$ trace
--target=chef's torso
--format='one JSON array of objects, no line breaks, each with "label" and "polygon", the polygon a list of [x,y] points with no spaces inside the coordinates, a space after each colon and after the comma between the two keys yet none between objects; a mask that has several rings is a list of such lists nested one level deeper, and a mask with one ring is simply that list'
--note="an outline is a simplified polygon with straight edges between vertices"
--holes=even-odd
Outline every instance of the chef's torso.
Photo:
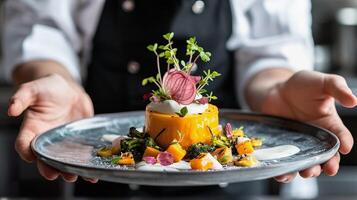
[{"label": "chef's torso", "polygon": [[144,109],[147,102],[143,102],[142,95],[154,88],[140,86],[142,79],[156,74],[156,67],[155,56],[146,50],[146,46],[155,42],[164,43],[162,35],[171,31],[175,33],[174,44],[179,50],[178,55],[179,59],[187,59],[185,52],[187,38],[195,35],[200,45],[213,54],[211,61],[205,64],[198,62],[198,68],[193,74],[200,74],[209,68],[220,72],[223,75],[207,87],[212,90],[219,99],[213,103],[221,107],[237,107],[237,102],[234,98],[231,54],[226,48],[226,43],[231,33],[231,12],[228,0],[182,0],[178,1],[156,0],[145,1],[141,0],[107,0],[104,6],[100,20],[93,40],[92,59],[88,68],[88,76],[86,84],[86,88],[93,101],[96,113],[113,112]]}]

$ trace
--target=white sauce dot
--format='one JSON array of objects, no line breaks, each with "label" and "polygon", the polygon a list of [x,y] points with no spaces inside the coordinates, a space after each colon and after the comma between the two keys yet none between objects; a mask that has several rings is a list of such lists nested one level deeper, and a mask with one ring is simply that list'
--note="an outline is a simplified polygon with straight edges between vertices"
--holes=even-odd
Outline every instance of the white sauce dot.
[{"label": "white sauce dot", "polygon": [[279,159],[291,156],[296,154],[301,151],[300,150],[299,148],[293,145],[280,145],[282,146],[271,147],[273,148],[258,149],[254,151],[253,156],[255,156],[258,160],[262,161],[266,160],[270,160]]}]

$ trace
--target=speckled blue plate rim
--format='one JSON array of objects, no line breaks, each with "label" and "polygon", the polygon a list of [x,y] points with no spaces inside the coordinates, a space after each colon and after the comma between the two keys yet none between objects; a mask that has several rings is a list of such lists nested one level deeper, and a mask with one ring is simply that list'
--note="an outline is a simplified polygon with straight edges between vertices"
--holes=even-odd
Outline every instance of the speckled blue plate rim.
[{"label": "speckled blue plate rim", "polygon": [[[182,174],[208,174],[219,173],[227,171],[246,171],[255,170],[261,168],[274,168],[279,167],[285,165],[294,165],[294,163],[300,163],[308,158],[303,158],[292,161],[286,161],[283,163],[276,163],[265,166],[261,166],[246,168],[233,168],[221,170],[197,171],[194,170],[190,171],[178,171],[180,172],[168,171],[163,172],[155,171],[148,171],[132,169],[128,169],[118,168],[119,169],[101,167],[95,166],[90,166],[82,165],[78,164],[68,163],[54,159],[42,153],[37,149],[36,144],[37,140],[42,137],[46,137],[46,133],[54,131],[56,129],[60,129],[77,122],[85,120],[89,120],[93,118],[102,117],[109,118],[115,116],[127,116],[131,115],[144,114],[144,111],[131,111],[127,112],[103,114],[96,115],[92,117],[74,121],[49,130],[39,135],[32,141],[31,146],[33,151],[37,156],[39,158],[44,161],[49,161],[63,165],[72,167],[77,168],[95,170],[113,171],[124,172],[132,172],[154,174],[162,174],[162,173],[175,175]],[[318,155],[312,156],[307,159],[314,160],[327,155],[330,158],[337,153],[340,145],[340,141],[335,134],[328,130],[312,124],[298,121],[282,117],[279,117],[260,113],[240,110],[232,109],[220,109],[220,113],[230,113],[238,115],[246,115],[256,117],[261,117],[265,118],[283,121],[289,123],[294,123],[301,126],[306,126],[321,130],[329,134],[333,138],[336,140],[335,145],[331,148]],[[327,159],[320,161],[320,163],[314,163],[319,164],[324,163]]]}]

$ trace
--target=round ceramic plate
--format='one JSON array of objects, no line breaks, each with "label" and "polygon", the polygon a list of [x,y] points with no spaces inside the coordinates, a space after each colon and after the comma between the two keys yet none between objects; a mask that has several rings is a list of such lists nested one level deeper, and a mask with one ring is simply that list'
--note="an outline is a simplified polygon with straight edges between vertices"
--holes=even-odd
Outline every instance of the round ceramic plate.
[{"label": "round ceramic plate", "polygon": [[284,158],[262,161],[259,166],[248,168],[229,167],[220,170],[202,171],[187,170],[175,171],[146,171],[114,165],[102,158],[96,156],[95,150],[109,143],[100,139],[106,134],[127,134],[129,127],[144,127],[144,112],[139,111],[113,114],[98,115],[92,118],[82,120],[61,126],[46,132],[35,139],[32,144],[33,150],[41,160],[53,167],[65,172],[76,174],[85,177],[93,177],[108,181],[134,184],[172,186],[205,185],[210,185],[222,183],[239,182],[265,179],[295,171],[301,170],[313,165],[324,163],[338,151],[340,141],[333,134],[326,130],[300,122],[254,113],[247,113],[234,110],[221,110],[220,111],[220,123],[224,124],[228,122],[234,127],[244,126],[244,130],[249,137],[258,137],[264,140],[262,149],[282,145],[293,145],[301,149],[297,154]]}]

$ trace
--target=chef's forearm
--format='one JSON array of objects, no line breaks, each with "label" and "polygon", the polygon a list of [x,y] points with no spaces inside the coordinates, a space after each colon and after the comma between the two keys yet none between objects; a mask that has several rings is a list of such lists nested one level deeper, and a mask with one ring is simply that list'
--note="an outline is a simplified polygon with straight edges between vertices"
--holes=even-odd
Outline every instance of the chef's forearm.
[{"label": "chef's forearm", "polygon": [[280,84],[288,80],[292,76],[294,72],[286,68],[280,67],[282,68],[272,68],[264,70],[255,75],[252,79],[248,82],[244,92],[246,101],[251,109],[254,111],[262,112],[262,107],[264,103],[267,99],[266,97],[268,96],[270,92],[274,92],[273,90]]},{"label": "chef's forearm", "polygon": [[62,65],[57,62],[49,60],[40,60],[36,61],[32,61],[21,64],[17,66],[13,72],[12,76],[13,80],[16,85],[19,85],[23,83],[38,79],[42,77],[47,76],[51,74],[57,74],[61,76],[67,80],[72,82],[76,81],[74,79],[68,70]]}]

